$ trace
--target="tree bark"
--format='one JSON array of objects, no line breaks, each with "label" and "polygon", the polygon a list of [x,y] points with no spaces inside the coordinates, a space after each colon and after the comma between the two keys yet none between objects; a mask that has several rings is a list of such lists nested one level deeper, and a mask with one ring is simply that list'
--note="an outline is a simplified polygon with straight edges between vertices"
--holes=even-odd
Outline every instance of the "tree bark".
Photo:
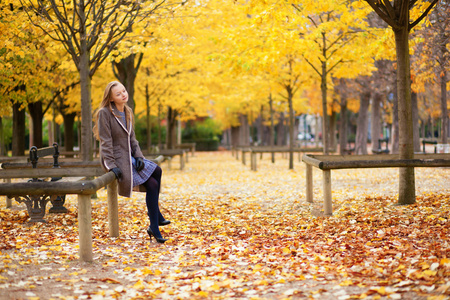
[{"label": "tree bark", "polygon": [[33,145],[29,145],[31,146],[35,146],[38,148],[42,148],[43,146],[43,134],[42,127],[43,119],[44,115],[41,101],[37,101],[37,102],[30,103],[28,104],[28,108],[31,118],[33,130]]},{"label": "tree bark", "polygon": [[447,71],[444,69],[442,72],[440,79],[441,79],[440,83],[441,91],[441,117],[442,121],[441,136],[441,140],[444,144],[448,143],[449,127],[449,121],[447,103],[447,92],[446,88],[447,80]]},{"label": "tree bark", "polygon": [[91,93],[90,63],[90,55],[87,44],[86,19],[83,0],[82,0],[77,9],[79,14],[80,22],[80,58],[78,68],[80,76],[81,102],[81,143],[80,147],[81,153],[81,157],[83,161],[93,161],[92,142],[92,116]]},{"label": "tree bark", "polygon": [[74,129],[76,113],[74,112],[72,113],[66,114],[62,114],[64,122],[64,147],[66,151],[73,151],[74,144],[75,140],[74,133]]},{"label": "tree bark", "polygon": [[13,103],[13,128],[12,133],[13,131],[12,138],[12,156],[20,156],[24,155],[25,151],[25,110],[20,108],[21,105],[18,103]]},{"label": "tree bark", "polygon": [[279,146],[286,145],[285,140],[286,131],[285,128],[285,117],[284,112],[281,112],[279,117],[279,121],[277,125],[277,133],[276,144]]},{"label": "tree bark", "polygon": [[348,133],[347,127],[348,129],[347,112],[347,94],[345,90],[345,80],[341,79],[340,84],[341,88],[339,89],[340,97],[340,113],[339,136],[339,152],[341,155],[345,154],[345,149],[347,148],[348,136],[347,131]]},{"label": "tree bark", "polygon": [[418,97],[417,93],[413,92],[412,91],[411,97],[412,113],[413,133],[413,137],[414,139],[413,144],[414,152],[420,152],[420,135],[419,122],[418,101]]},{"label": "tree bark", "polygon": [[329,146],[329,150],[334,152],[336,151],[337,143],[336,133],[337,123],[337,113],[334,111],[332,111],[330,118]]},{"label": "tree bark", "polygon": [[0,156],[6,156],[7,154],[5,139],[3,123],[3,119],[0,115]]},{"label": "tree bark", "polygon": [[372,149],[376,150],[377,148],[378,150],[378,138],[379,140],[382,136],[381,126],[381,111],[380,107],[381,101],[381,95],[379,92],[375,92],[372,100],[371,113],[371,141]]},{"label": "tree bark", "polygon": [[150,97],[148,88],[148,84],[146,84],[145,89],[146,109],[147,125],[146,123],[147,131],[147,149],[148,153],[151,153],[152,138],[151,137],[151,114]]},{"label": "tree bark", "polygon": [[[128,93],[129,98],[127,104],[131,107],[134,113],[135,107],[134,95],[135,93],[135,81],[139,67],[141,58],[142,58],[142,54],[137,55],[133,53],[128,56],[129,57],[124,58],[118,62],[113,62],[113,67],[114,73],[116,77],[125,87]],[[139,62],[135,64],[136,55]]]},{"label": "tree bark", "polygon": [[168,108],[167,119],[167,134],[166,141],[167,149],[173,149],[175,148],[176,140],[176,123],[178,114],[177,110],[176,110],[169,106]]},{"label": "tree bark", "polygon": [[357,128],[355,142],[355,154],[367,154],[368,124],[368,111],[370,103],[370,97],[371,95],[369,91],[363,91],[360,96],[360,107],[358,115],[357,124]]},{"label": "tree bark", "polygon": [[[411,98],[410,69],[409,48],[409,39],[408,22],[399,30],[394,30],[396,47],[397,65],[397,78],[398,100],[399,138],[399,159],[413,159],[414,155],[412,111]],[[398,205],[404,205],[415,203],[415,176],[413,167],[399,168],[399,188]]]},{"label": "tree bark", "polygon": [[399,133],[398,112],[398,93],[397,84],[395,84],[394,87],[393,111],[393,115],[392,134],[392,153],[398,153],[399,151]]}]

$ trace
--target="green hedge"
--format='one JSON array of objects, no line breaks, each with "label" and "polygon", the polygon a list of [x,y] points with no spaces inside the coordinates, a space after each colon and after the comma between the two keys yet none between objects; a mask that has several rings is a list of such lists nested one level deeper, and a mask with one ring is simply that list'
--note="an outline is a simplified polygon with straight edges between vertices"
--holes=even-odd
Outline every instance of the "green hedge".
[{"label": "green hedge", "polygon": [[197,139],[195,140],[183,140],[183,143],[196,143],[196,151],[217,151],[219,146],[219,141],[216,139]]}]

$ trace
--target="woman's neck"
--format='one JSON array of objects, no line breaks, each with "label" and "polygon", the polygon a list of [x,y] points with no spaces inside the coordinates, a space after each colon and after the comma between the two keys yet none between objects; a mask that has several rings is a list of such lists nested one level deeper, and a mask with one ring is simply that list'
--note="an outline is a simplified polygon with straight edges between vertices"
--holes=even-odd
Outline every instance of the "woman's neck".
[{"label": "woman's neck", "polygon": [[119,104],[119,105],[115,103],[114,104],[116,108],[119,112],[124,112],[125,105],[123,104]]}]

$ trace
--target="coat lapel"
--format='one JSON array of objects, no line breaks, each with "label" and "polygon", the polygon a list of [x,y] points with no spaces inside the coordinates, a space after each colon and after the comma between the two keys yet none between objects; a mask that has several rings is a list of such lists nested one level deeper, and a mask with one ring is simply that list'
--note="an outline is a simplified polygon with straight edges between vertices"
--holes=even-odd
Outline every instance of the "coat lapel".
[{"label": "coat lapel", "polygon": [[130,131],[127,129],[130,128],[131,124],[131,122],[128,126],[128,128],[125,127],[121,120],[116,116],[119,115],[119,112],[115,106],[113,104],[113,107],[114,117],[119,124],[125,132],[129,135],[130,135]]}]

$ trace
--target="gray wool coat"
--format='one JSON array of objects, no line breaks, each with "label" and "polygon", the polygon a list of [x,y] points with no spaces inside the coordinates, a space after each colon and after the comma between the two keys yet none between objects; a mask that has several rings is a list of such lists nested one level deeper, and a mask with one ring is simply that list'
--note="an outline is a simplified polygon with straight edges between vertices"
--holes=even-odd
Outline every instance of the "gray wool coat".
[{"label": "gray wool coat", "polygon": [[[144,157],[140,148],[139,143],[136,139],[134,129],[130,121],[126,128],[119,119],[111,113],[108,107],[100,109],[98,116],[98,126],[100,142],[100,158],[102,166],[105,171],[110,171],[112,168],[119,167],[122,173],[122,177],[118,182],[118,194],[127,197],[131,197],[133,186],[133,174],[131,157]],[[116,115],[119,115],[118,111],[113,104],[113,109]]]}]

